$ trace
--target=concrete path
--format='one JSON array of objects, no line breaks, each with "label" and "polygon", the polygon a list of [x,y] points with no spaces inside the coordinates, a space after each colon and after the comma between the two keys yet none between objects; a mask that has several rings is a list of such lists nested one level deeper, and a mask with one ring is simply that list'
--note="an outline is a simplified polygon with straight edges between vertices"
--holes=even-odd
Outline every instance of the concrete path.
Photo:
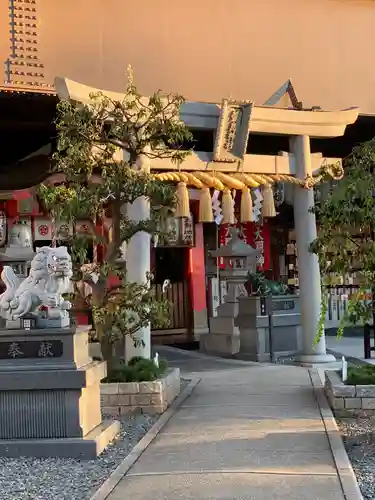
[{"label": "concrete path", "polygon": [[321,500],[345,500],[342,491],[322,419],[314,395],[308,369],[286,366],[234,365],[226,364],[223,370],[207,370],[200,374],[201,380],[194,391],[109,496],[109,500]]},{"label": "concrete path", "polygon": [[360,361],[372,364],[375,364],[375,353],[372,351],[372,358],[365,361],[364,354],[364,344],[363,337],[343,337],[339,339],[335,337],[326,337],[327,348],[329,349],[337,355],[343,355],[348,358],[350,357],[355,358]]},{"label": "concrete path", "polygon": [[182,377],[189,377],[197,378],[205,377],[209,372],[228,371],[232,371],[246,367],[257,367],[261,366],[257,363],[232,359],[228,359],[211,356],[195,351],[189,351],[167,346],[154,346],[153,352],[158,352],[161,358],[166,359],[170,367],[179,367]]}]

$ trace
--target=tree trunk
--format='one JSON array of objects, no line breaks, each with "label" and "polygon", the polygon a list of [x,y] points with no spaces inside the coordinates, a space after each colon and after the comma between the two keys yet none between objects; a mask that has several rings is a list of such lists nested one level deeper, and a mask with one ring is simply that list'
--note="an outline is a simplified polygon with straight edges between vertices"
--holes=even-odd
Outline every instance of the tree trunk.
[{"label": "tree trunk", "polygon": [[[107,363],[107,373],[114,369],[116,364],[116,360],[114,354],[114,347],[110,337],[106,331],[106,326],[102,324],[96,324],[93,317],[93,326],[95,329],[96,335],[101,347],[102,357]],[[93,306],[99,307],[103,307],[103,303],[105,291],[105,284],[101,283],[100,284],[101,278],[99,278],[99,282],[94,285],[92,292],[92,296],[91,300]]]},{"label": "tree trunk", "polygon": [[[112,221],[113,225],[112,242],[110,243],[106,253],[105,259],[111,264],[115,263],[117,258],[121,241],[120,229],[121,217],[121,201],[118,194],[112,204]],[[100,325],[95,325],[95,329],[101,348],[103,358],[107,363],[107,373],[108,373],[115,368],[118,361],[115,351],[115,347],[109,334],[107,334],[106,325]],[[92,305],[98,307],[103,307],[104,305],[105,294],[108,276],[100,276],[98,282],[92,288]]]},{"label": "tree trunk", "polygon": [[113,342],[110,342],[109,336],[104,333],[99,336],[99,340],[101,348],[102,355],[104,360],[107,364],[107,371],[108,375],[111,371],[113,371],[116,365],[116,359],[114,355],[114,347],[112,343]]},{"label": "tree trunk", "polygon": [[121,243],[121,200],[119,196],[116,196],[111,205],[112,217],[112,240],[109,245],[106,253],[105,260],[111,264],[115,263],[119,255],[118,255]]}]

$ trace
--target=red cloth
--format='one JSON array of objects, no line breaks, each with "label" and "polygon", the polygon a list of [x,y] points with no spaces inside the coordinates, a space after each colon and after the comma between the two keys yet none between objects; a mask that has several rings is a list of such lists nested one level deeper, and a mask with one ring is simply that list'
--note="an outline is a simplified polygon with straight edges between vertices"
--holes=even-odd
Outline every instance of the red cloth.
[{"label": "red cloth", "polygon": [[263,240],[263,248],[264,264],[258,267],[259,270],[269,270],[271,267],[271,260],[270,249],[271,245],[270,236],[270,226],[266,220],[263,225],[259,225],[253,222],[246,223],[244,228],[245,230],[247,243],[255,248],[256,246],[256,238]]},{"label": "red cloth", "polygon": [[[242,224],[238,223],[237,226],[240,230],[240,234],[248,244],[255,248],[256,246],[256,239],[260,237],[263,242],[263,248],[264,264],[258,266],[258,270],[269,270],[271,265],[270,246],[270,228],[268,223],[266,220],[263,225],[259,225],[253,222]],[[229,240],[229,224],[224,224],[219,226],[219,247],[224,246]],[[225,267],[222,259],[218,264],[221,269]]]}]

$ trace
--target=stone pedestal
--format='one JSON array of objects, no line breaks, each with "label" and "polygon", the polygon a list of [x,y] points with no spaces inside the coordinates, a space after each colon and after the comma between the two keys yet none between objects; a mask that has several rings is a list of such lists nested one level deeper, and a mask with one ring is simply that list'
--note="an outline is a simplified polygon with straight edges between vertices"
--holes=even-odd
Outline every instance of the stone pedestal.
[{"label": "stone pedestal", "polygon": [[228,243],[217,251],[210,254],[217,258],[223,258],[225,267],[220,273],[220,278],[226,281],[227,289],[227,293],[224,299],[224,303],[217,306],[217,316],[209,319],[209,333],[200,336],[200,350],[207,353],[227,356],[231,356],[238,353],[240,344],[239,341],[239,330],[236,321],[238,313],[238,298],[248,295],[245,285],[249,272],[254,272],[256,268],[256,258],[259,256],[260,252],[242,241],[239,237],[238,229],[230,228],[231,238]]},{"label": "stone pedestal", "polygon": [[84,459],[94,459],[119,432],[119,423],[115,421],[102,422],[100,402],[100,382],[106,375],[106,364],[102,362],[93,362],[88,353],[88,326],[75,330],[75,328],[22,330],[0,330],[0,456],[13,457],[25,456],[42,457],[68,457]]},{"label": "stone pedestal", "polygon": [[233,324],[232,320],[232,329],[222,333],[212,332],[205,334],[201,334],[199,339],[200,345],[200,351],[207,354],[223,356],[231,356],[239,352],[239,334],[237,328]]},{"label": "stone pedestal", "polygon": [[[262,362],[271,361],[269,327],[269,318],[265,306],[265,297],[241,297],[239,300],[239,310],[236,324],[238,325],[240,333],[240,357],[250,360]],[[274,352],[276,356],[282,356],[293,355],[300,350],[302,339],[300,305],[299,307],[300,297],[292,295],[272,297],[273,319],[273,328],[272,343]]]},{"label": "stone pedestal", "polygon": [[217,307],[217,316],[209,318],[209,333],[200,336],[200,350],[205,353],[230,356],[239,352],[240,343],[239,330],[236,321],[238,313],[238,297],[247,293],[244,287],[244,283],[246,279],[246,274],[241,270],[223,271],[222,273],[227,279],[228,294],[224,298],[225,302],[221,304]]}]

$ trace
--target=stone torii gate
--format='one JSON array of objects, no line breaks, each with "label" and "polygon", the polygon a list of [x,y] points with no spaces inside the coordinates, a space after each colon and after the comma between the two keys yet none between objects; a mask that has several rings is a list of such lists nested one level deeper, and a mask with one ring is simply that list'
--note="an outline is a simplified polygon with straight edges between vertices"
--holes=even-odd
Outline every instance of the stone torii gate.
[{"label": "stone torii gate", "polygon": [[[238,102],[224,99],[221,105],[196,102],[186,102],[181,108],[181,119],[191,128],[216,130],[216,141],[213,153],[195,152],[178,167],[169,160],[145,160],[141,168],[159,170],[203,171],[207,170],[232,174],[240,172],[247,174],[279,174],[292,175],[303,182],[311,178],[321,167],[323,163],[334,164],[341,163],[339,158],[324,158],[318,154],[310,154],[310,137],[319,138],[330,138],[344,135],[347,125],[354,123],[358,116],[358,108],[353,108],[332,112],[314,109],[304,110],[300,102],[293,108],[280,108],[269,106],[256,106],[250,101],[242,101]],[[325,363],[334,361],[334,357],[326,353],[324,334],[318,344],[314,345],[321,304],[320,270],[317,256],[309,252],[309,245],[317,236],[315,215],[309,211],[314,205],[314,196],[313,189],[304,189],[295,184],[293,198],[296,238],[299,266],[299,279],[301,302],[301,316],[303,335],[303,349],[299,357],[300,362],[306,364]],[[146,233],[139,233],[133,237],[128,246],[127,255],[129,279],[133,281],[143,281],[146,274],[150,269],[150,239]],[[289,136],[290,152],[279,155],[247,155],[246,150],[249,132],[267,134],[280,134]],[[55,88],[60,99],[80,102],[86,104],[90,103],[90,94],[100,90],[62,78],[55,78]],[[140,199],[135,201],[131,215],[139,218],[149,218],[149,207],[146,200]],[[146,345],[140,354],[149,357],[150,353],[150,326],[139,334]],[[101,91],[113,100],[122,100],[124,95],[120,93]],[[290,91],[290,85],[285,89]]]}]

